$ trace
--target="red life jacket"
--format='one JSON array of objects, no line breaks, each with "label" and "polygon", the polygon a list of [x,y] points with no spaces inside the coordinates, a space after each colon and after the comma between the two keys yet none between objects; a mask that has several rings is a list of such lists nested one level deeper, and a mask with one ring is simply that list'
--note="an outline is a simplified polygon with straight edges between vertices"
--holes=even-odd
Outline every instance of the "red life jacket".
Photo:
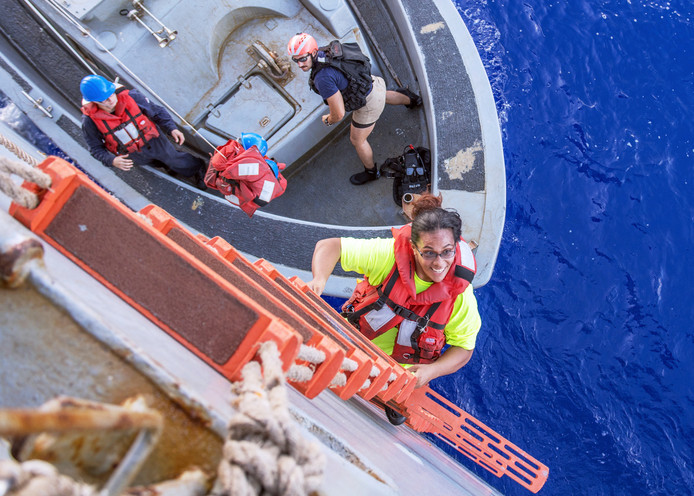
[{"label": "red life jacket", "polygon": [[399,328],[392,357],[400,363],[431,363],[439,357],[445,344],[444,329],[451,316],[456,299],[470,284],[476,272],[476,261],[468,245],[462,238],[458,244],[453,265],[441,282],[433,284],[417,295],[414,282],[415,258],[410,244],[411,224],[398,228],[393,228],[395,260],[394,268],[379,287],[373,287],[366,278],[358,284],[352,296],[343,307],[343,315],[369,339],[373,339],[394,327]]},{"label": "red life jacket", "polygon": [[285,164],[277,164],[278,168],[277,175],[255,145],[246,151],[241,144],[235,140],[229,140],[226,144],[217,148],[220,153],[216,153],[212,156],[204,179],[207,186],[223,193],[229,202],[239,207],[251,217],[257,209],[268,204],[271,200],[283,194],[286,189],[286,180],[279,171],[285,168]]},{"label": "red life jacket", "polygon": [[140,151],[148,141],[159,136],[159,132],[155,124],[144,114],[125,88],[120,87],[115,90],[118,101],[113,113],[108,113],[91,101],[82,107],[82,112],[93,120],[97,127],[104,137],[105,146],[112,154],[121,155]]}]

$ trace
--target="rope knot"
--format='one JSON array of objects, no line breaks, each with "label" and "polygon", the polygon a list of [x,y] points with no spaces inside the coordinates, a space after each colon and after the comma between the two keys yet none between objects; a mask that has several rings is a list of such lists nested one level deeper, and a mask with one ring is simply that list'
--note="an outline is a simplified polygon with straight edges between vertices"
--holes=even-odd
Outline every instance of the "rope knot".
[{"label": "rope knot", "polygon": [[321,482],[325,463],[324,457],[319,447],[303,438],[289,411],[285,380],[281,367],[280,354],[274,341],[261,344],[259,352],[260,362],[249,362],[242,370],[242,380],[233,385],[233,392],[239,395],[233,404],[238,410],[228,425],[228,436],[223,449],[223,458],[218,469],[218,485],[222,487],[220,495],[229,496],[278,495],[297,496],[309,494],[317,490]]}]

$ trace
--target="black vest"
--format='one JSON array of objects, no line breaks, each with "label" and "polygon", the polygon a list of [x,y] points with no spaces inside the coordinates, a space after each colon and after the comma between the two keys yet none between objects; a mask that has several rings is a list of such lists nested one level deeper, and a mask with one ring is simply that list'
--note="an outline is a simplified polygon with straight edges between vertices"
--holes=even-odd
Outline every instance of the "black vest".
[{"label": "black vest", "polygon": [[309,80],[309,86],[314,92],[319,93],[314,83],[315,76],[322,68],[330,66],[342,72],[348,80],[348,86],[341,91],[344,102],[345,111],[350,112],[363,107],[366,103],[366,97],[370,93],[372,85],[370,59],[362,53],[357,43],[342,43],[334,39],[328,46],[319,48],[319,51],[323,52],[325,57],[315,57]]}]

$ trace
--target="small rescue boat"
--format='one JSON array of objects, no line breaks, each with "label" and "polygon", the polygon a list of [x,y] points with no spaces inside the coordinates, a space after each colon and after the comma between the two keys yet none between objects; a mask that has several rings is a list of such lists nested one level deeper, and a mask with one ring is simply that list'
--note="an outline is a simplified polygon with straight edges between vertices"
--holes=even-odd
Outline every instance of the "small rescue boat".
[{"label": "small rescue boat", "polygon": [[[363,186],[351,186],[348,178],[362,167],[349,141],[349,118],[337,126],[326,127],[320,120],[326,109],[320,97],[310,90],[307,78],[286,55],[287,41],[298,31],[309,31],[322,43],[336,40],[357,43],[371,60],[372,72],[385,78],[388,88],[406,87],[422,96],[422,107],[387,106],[370,139],[378,163],[399,155],[408,144],[432,150],[432,192],[443,194],[445,206],[457,209],[465,220],[463,237],[476,243],[478,270],[473,286],[480,287],[490,279],[502,236],[505,212],[505,173],[500,131],[494,100],[480,57],[460,16],[451,0],[319,0],[206,0],[202,2],[147,0],[96,1],[23,0],[2,2],[0,26],[0,88],[48,136],[91,177],[135,211],[150,203],[158,204],[196,232],[228,239],[248,257],[268,259],[287,275],[299,274],[306,278],[315,241],[323,238],[346,235],[358,237],[389,236],[390,228],[408,221],[392,200],[392,180],[383,178]],[[255,212],[252,219],[213,190],[201,191],[159,169],[146,167],[125,172],[104,167],[88,154],[80,131],[79,82],[88,73],[100,74],[136,89],[168,109],[186,135],[186,149],[207,159],[219,147],[245,133],[258,133],[268,141],[268,157],[286,165],[287,188],[283,195]],[[331,295],[348,297],[355,283],[354,277],[338,272],[325,290]]]}]

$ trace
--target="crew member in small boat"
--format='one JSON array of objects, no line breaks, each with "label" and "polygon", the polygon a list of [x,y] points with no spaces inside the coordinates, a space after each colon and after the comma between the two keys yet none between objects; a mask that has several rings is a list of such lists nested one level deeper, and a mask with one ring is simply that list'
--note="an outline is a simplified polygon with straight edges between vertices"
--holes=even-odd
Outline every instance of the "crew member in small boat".
[{"label": "crew member in small boat", "polygon": [[325,126],[331,126],[342,120],[347,112],[352,112],[350,139],[364,167],[363,171],[350,176],[351,184],[360,185],[378,179],[379,173],[374,160],[373,151],[367,139],[384,109],[385,104],[404,105],[413,109],[421,104],[421,98],[407,88],[399,88],[394,91],[386,90],[385,82],[381,77],[372,75],[370,61],[361,51],[356,43],[341,43],[333,40],[328,46],[319,48],[315,39],[310,34],[300,33],[291,38],[288,44],[289,55],[302,71],[306,72],[310,71],[309,82],[311,89],[320,95],[329,107],[329,113],[322,116]]},{"label": "crew member in small boat", "polygon": [[365,279],[358,283],[351,298],[343,305],[343,315],[368,338],[417,376],[417,388],[428,384],[432,379],[455,372],[468,363],[473,353],[481,321],[471,283],[476,270],[476,263],[471,249],[461,237],[462,223],[460,216],[454,211],[441,208],[441,198],[427,193],[420,196],[412,205],[413,222],[400,228],[393,228],[393,238],[381,239],[330,238],[321,240],[316,244],[312,261],[313,278],[307,285],[318,294],[322,293],[329,277],[338,261],[345,271],[354,271],[365,275]]},{"label": "crew member in small boat", "polygon": [[206,169],[205,161],[188,153],[176,149],[173,145],[160,131],[171,136],[176,144],[181,145],[186,141],[183,134],[176,126],[168,112],[162,107],[155,104],[136,90],[128,90],[98,75],[88,75],[81,80],[80,89],[83,97],[82,108],[82,130],[92,156],[107,166],[112,166],[124,171],[129,171],[135,165],[142,165],[162,163],[175,172],[191,179],[196,186],[204,188],[203,176]]}]

